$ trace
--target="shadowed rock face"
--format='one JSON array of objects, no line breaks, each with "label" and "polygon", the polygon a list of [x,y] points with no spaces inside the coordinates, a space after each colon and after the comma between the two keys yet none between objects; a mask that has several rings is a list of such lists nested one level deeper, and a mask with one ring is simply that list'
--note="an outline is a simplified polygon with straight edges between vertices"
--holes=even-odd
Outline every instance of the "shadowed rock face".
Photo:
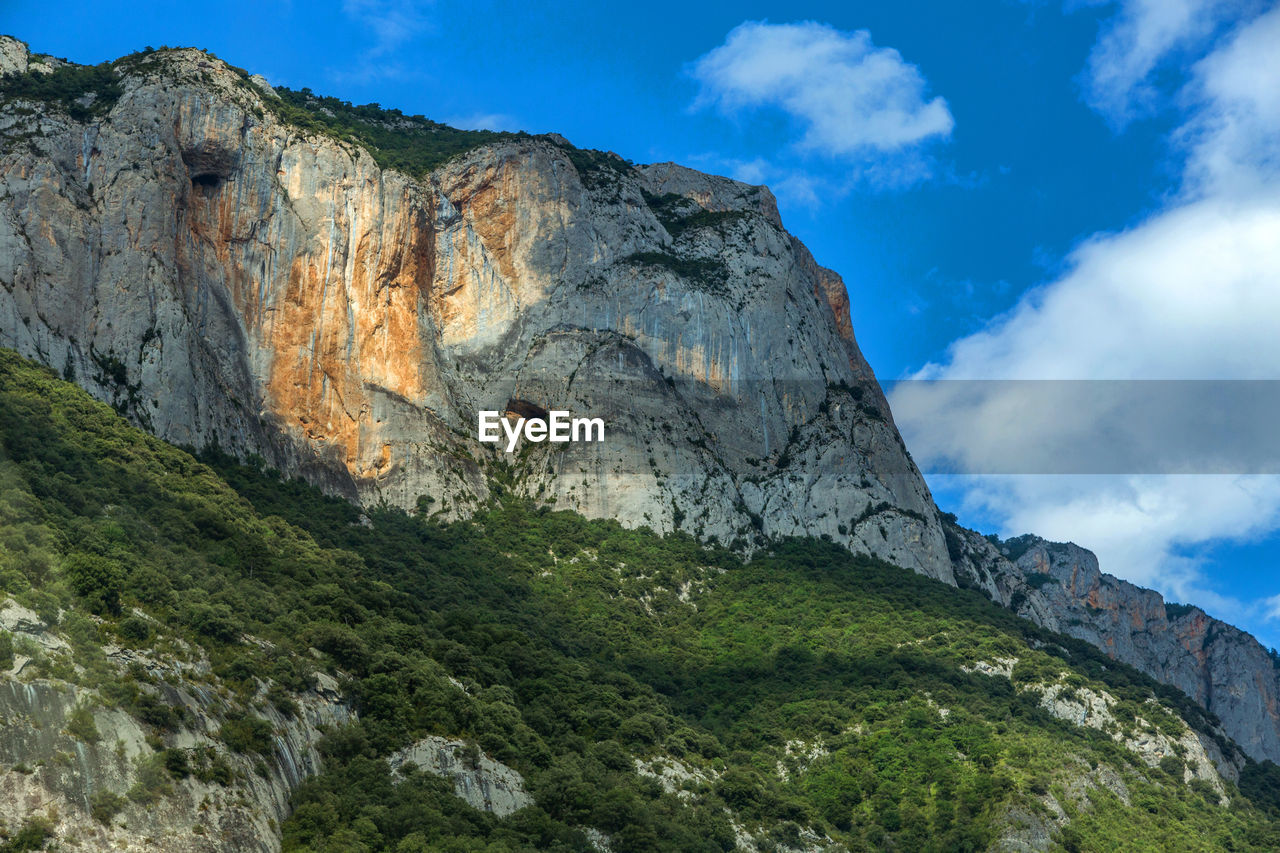
[{"label": "shadowed rock face", "polygon": [[[605,442],[528,446],[518,454],[521,492],[590,515],[749,543],[759,535],[821,534],[949,582],[951,564],[929,492],[902,445],[882,395],[854,340],[843,283],[783,229],[770,191],[670,165],[576,167],[564,142],[536,137],[491,145],[454,160],[419,180],[380,168],[367,152],[324,136],[307,136],[275,120],[265,92],[205,53],[164,51],[123,77],[124,94],[105,116],[81,124],[54,110],[2,109],[0,133],[7,142],[0,173],[0,343],[47,363],[167,440],[253,453],[349,498],[414,506],[427,493],[448,516],[463,515],[489,495],[486,469],[508,455],[475,439],[479,410],[505,410],[510,399],[606,420]],[[26,61],[26,49],[10,39],[2,53],[13,70]]]},{"label": "shadowed rock face", "polygon": [[1160,594],[1101,572],[1095,554],[1074,544],[1050,542],[1030,535],[1004,542],[1003,551],[978,534],[952,527],[947,533],[957,554],[956,575],[960,585],[981,588],[997,602],[1049,629],[1087,641],[1111,655],[1162,682],[1177,687],[1220,718],[1223,730],[1254,759],[1280,761],[1280,681],[1270,656],[1254,637],[1211,617],[1197,607],[1167,606]]}]

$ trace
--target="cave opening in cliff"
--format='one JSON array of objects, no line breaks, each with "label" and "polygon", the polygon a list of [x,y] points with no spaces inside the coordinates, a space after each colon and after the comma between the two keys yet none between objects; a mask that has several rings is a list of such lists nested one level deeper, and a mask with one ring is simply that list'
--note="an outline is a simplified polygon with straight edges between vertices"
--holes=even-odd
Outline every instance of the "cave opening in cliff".
[{"label": "cave opening in cliff", "polygon": [[193,188],[201,188],[213,190],[218,189],[223,179],[218,175],[214,173],[193,174],[191,180]]}]

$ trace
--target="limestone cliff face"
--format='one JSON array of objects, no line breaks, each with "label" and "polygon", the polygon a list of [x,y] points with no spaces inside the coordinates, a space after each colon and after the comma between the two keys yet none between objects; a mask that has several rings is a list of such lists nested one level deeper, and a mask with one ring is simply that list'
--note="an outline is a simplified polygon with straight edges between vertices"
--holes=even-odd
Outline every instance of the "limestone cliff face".
[{"label": "limestone cliff face", "polygon": [[[769,191],[668,164],[632,167],[617,160],[585,160],[557,137],[512,140],[473,150],[418,180],[380,167],[368,152],[325,135],[307,135],[276,119],[269,92],[205,53],[184,49],[117,64],[123,94],[109,111],[85,121],[10,97],[0,109],[0,342],[60,370],[152,431],[174,442],[252,452],[351,498],[413,506],[426,494],[446,516],[462,515],[489,495],[490,472],[513,461],[518,492],[586,514],[748,543],[758,535],[823,535],[949,582],[953,580],[938,515],[853,337],[844,285],[783,228]],[[479,410],[504,410],[512,398],[606,420],[606,440],[597,444],[529,445],[513,456],[475,439]],[[0,47],[0,70],[22,71],[31,61],[23,44],[7,39]]]},{"label": "limestone cliff face", "polygon": [[1160,681],[1177,687],[1220,718],[1223,730],[1254,759],[1280,761],[1280,677],[1267,651],[1251,636],[1190,606],[1168,606],[1157,591],[1141,588],[1100,571],[1096,555],[1074,544],[1052,543],[1034,536],[1017,537],[998,547],[976,533],[952,527],[947,532],[958,558],[955,571],[960,584],[984,589],[993,600],[1051,630],[1082,639]]}]

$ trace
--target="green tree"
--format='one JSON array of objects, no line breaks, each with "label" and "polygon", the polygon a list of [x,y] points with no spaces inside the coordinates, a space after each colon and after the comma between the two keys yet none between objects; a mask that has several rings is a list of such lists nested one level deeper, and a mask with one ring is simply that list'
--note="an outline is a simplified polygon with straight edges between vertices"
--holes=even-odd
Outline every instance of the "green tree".
[{"label": "green tree", "polygon": [[70,589],[83,600],[89,610],[100,615],[119,615],[121,611],[121,594],[126,576],[124,571],[116,561],[96,554],[81,552],[73,552],[63,559],[62,570]]}]

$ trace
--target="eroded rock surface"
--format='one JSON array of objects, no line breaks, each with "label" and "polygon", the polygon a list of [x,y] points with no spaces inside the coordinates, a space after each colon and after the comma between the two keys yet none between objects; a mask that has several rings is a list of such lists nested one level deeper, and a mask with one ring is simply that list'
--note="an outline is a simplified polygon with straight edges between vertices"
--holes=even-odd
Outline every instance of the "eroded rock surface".
[{"label": "eroded rock surface", "polygon": [[[208,661],[159,660],[149,653],[106,645],[102,651],[122,682],[146,673],[139,688],[182,714],[182,723],[172,731],[158,732],[92,689],[60,679],[27,676],[28,655],[15,655],[15,667],[0,676],[0,822],[13,831],[34,817],[46,819],[61,849],[218,853],[279,850],[281,825],[289,813],[289,797],[298,784],[321,768],[316,746],[323,731],[352,720],[352,712],[330,676],[320,675],[313,690],[291,695],[296,711],[285,714],[259,696],[252,714],[270,725],[272,748],[260,756],[233,752],[216,736],[227,714],[234,710],[218,686],[210,681]],[[32,655],[64,660],[75,668],[69,643],[31,611],[10,600],[0,602],[0,626],[29,645]],[[179,778],[165,769],[163,749],[181,756],[189,772]],[[103,801],[115,804],[102,812]]]},{"label": "eroded rock surface", "polygon": [[1219,718],[1224,731],[1253,759],[1280,761],[1280,685],[1275,662],[1254,637],[1191,606],[1167,605],[1160,593],[1130,584],[1100,570],[1095,554],[1071,543],[1053,543],[1031,535],[1009,540],[1001,548],[976,533],[951,527],[948,536],[957,555],[956,572],[959,583],[984,590],[993,600],[1051,630],[1084,640],[1163,683],[1179,688]]},{"label": "eroded rock surface", "polygon": [[491,812],[499,817],[505,817],[533,803],[532,797],[526,792],[521,774],[512,768],[485,755],[474,745],[461,740],[430,736],[400,750],[388,757],[392,769],[403,772],[407,765],[452,781],[456,795],[478,810]]}]

